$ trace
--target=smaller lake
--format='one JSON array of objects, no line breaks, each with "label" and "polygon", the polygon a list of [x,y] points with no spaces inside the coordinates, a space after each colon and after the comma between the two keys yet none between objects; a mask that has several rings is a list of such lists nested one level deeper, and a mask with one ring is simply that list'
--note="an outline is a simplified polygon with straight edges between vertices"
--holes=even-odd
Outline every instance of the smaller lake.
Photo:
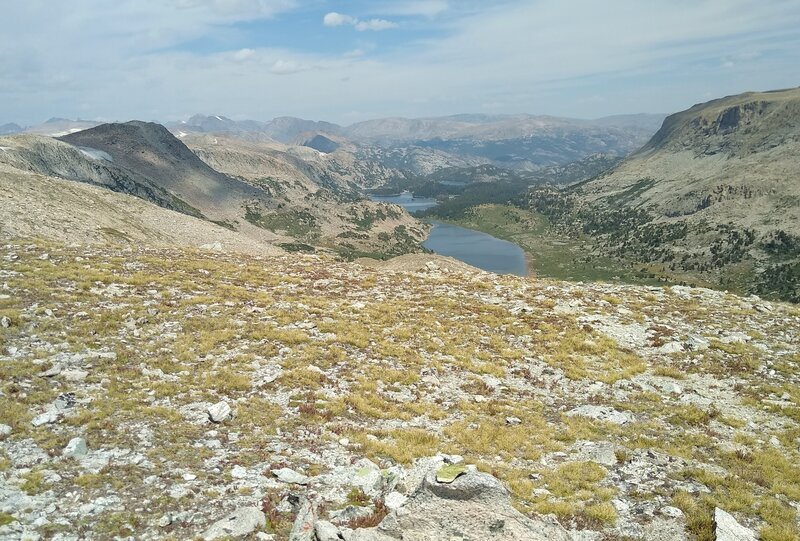
[{"label": "smaller lake", "polygon": [[[426,248],[440,255],[452,257],[480,269],[500,274],[514,274],[520,276],[527,276],[527,268],[524,251],[517,245],[482,232],[432,220],[428,220],[433,226],[428,238],[421,244]],[[394,196],[369,196],[373,201],[397,204],[405,208],[409,213],[430,208],[437,205],[435,198],[415,198],[409,192]]]},{"label": "smaller lake", "polygon": [[369,197],[372,201],[390,203],[399,205],[405,208],[410,213],[427,209],[436,206],[437,204],[436,200],[431,198],[416,198],[410,193],[407,192],[399,195],[385,196],[370,195]]},{"label": "smaller lake", "polygon": [[423,246],[440,255],[449,256],[484,270],[500,274],[514,274],[520,276],[527,276],[527,267],[524,251],[516,244],[496,238],[483,232],[431,220],[433,227],[427,239],[423,242]]}]

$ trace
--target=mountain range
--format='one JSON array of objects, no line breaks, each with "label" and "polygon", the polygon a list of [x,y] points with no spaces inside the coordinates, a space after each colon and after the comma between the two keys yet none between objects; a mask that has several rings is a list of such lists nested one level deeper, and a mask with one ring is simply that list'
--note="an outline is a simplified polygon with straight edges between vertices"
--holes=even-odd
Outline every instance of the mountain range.
[{"label": "mountain range", "polygon": [[[159,124],[134,121],[125,123],[104,124],[57,138],[25,134],[0,139],[0,162],[21,172],[97,185],[119,193],[133,195],[163,208],[204,220],[243,235],[256,242],[314,251],[314,247],[358,255],[366,253],[389,254],[418,250],[418,244],[424,237],[427,226],[413,219],[399,207],[368,201],[358,194],[347,181],[287,153],[236,140],[226,141],[224,147],[214,138],[197,137],[198,154]],[[215,169],[200,158],[198,153],[224,171]],[[55,206],[59,198],[52,198]]]}]

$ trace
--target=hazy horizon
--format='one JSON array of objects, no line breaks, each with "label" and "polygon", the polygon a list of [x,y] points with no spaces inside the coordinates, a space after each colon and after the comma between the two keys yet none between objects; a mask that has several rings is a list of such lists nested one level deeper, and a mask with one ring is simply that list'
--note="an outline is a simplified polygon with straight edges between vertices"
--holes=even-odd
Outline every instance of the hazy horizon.
[{"label": "hazy horizon", "polygon": [[668,114],[714,98],[743,92],[795,87],[800,83],[800,5],[790,1],[721,0],[640,2],[621,0],[609,5],[583,0],[569,2],[508,0],[493,2],[430,0],[335,1],[327,0],[179,0],[171,3],[125,0],[111,4],[98,0],[57,3],[35,0],[6,6],[1,28],[0,66],[5,76],[0,92],[0,123],[37,124],[51,117],[80,118],[102,121],[130,119],[177,121],[198,113],[259,120],[290,116],[347,125],[363,120],[391,117],[421,118],[467,114],[526,114],[588,119],[624,114]]}]

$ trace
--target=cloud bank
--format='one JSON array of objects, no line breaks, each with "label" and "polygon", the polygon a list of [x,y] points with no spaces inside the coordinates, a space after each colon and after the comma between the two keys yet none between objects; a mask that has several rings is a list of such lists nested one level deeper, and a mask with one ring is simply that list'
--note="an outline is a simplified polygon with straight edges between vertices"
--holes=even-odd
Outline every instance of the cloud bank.
[{"label": "cloud bank", "polygon": [[199,112],[262,120],[286,114],[345,123],[383,116],[426,116],[466,112],[508,113],[523,112],[584,117],[633,112],[671,112],[714,97],[747,91],[800,85],[800,3],[781,0],[663,0],[644,3],[634,0],[599,3],[592,0],[500,0],[496,2],[384,1],[347,3],[347,14],[292,0],[116,0],[74,0],[68,3],[30,0],[8,4],[0,21],[0,122],[36,123],[52,116],[113,119],[173,120]]}]

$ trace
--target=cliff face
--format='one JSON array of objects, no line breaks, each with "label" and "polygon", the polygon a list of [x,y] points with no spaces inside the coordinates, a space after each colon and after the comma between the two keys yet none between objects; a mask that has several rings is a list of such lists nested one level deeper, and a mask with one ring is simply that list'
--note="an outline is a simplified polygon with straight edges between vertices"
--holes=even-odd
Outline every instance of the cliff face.
[{"label": "cliff face", "polygon": [[668,117],[657,133],[643,148],[606,173],[563,192],[554,206],[551,193],[533,192],[530,204],[563,225],[598,238],[603,249],[640,263],[662,265],[698,276],[717,285],[800,299],[798,258],[800,251],[800,89],[762,93],[749,93],[707,102]]}]

